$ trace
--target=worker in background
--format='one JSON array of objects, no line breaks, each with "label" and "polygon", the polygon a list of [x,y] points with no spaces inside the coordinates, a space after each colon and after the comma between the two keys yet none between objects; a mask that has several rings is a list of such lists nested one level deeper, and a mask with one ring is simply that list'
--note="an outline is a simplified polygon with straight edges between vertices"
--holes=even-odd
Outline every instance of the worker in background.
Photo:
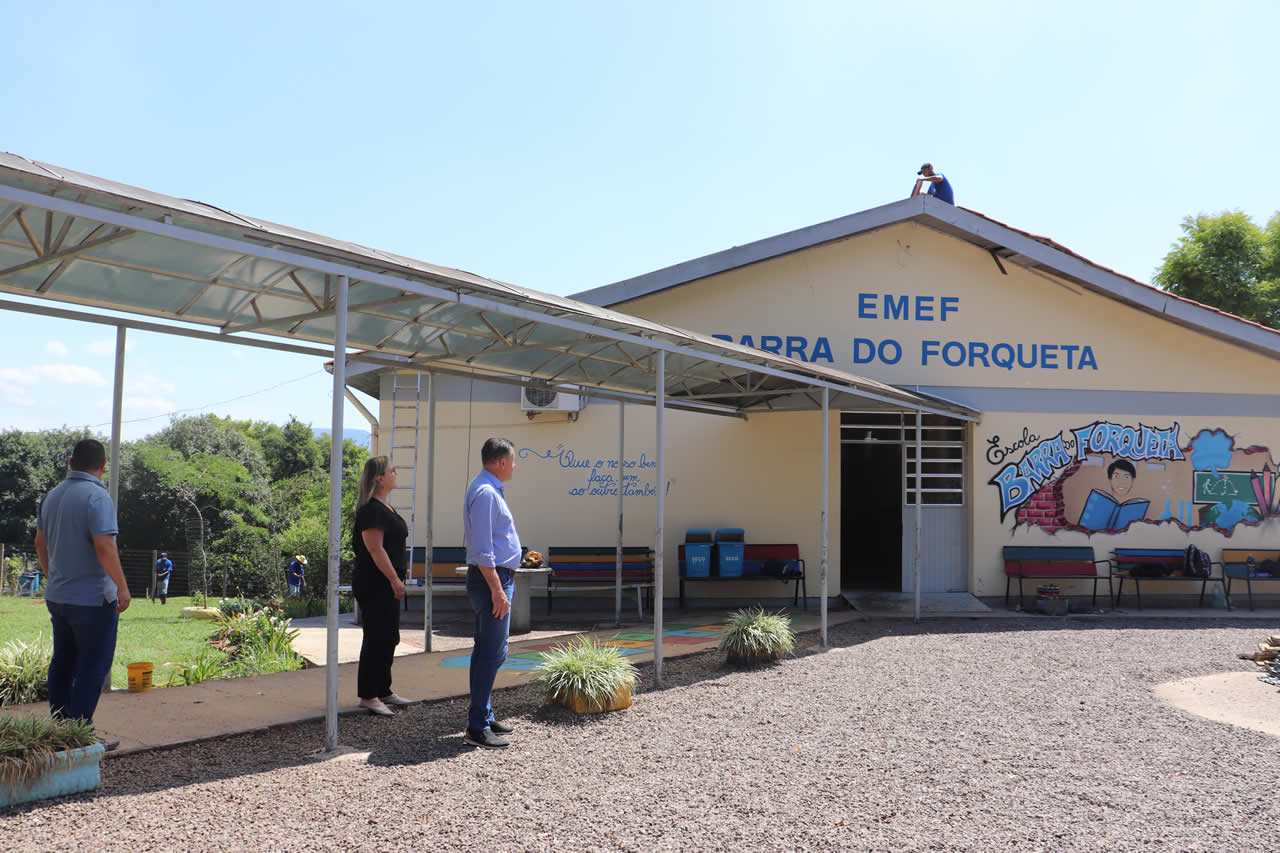
[{"label": "worker in background", "polygon": [[927,194],[954,206],[954,196],[952,186],[944,175],[935,172],[931,163],[926,162],[920,168],[913,192],[912,197],[920,195],[924,183],[929,183]]}]

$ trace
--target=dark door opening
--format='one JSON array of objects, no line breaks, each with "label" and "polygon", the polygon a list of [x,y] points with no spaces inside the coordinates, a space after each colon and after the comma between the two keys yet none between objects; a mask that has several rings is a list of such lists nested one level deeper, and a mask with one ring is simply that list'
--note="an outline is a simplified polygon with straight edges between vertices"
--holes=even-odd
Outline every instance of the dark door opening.
[{"label": "dark door opening", "polygon": [[841,588],[902,591],[902,447],[895,443],[851,443],[841,445]]}]

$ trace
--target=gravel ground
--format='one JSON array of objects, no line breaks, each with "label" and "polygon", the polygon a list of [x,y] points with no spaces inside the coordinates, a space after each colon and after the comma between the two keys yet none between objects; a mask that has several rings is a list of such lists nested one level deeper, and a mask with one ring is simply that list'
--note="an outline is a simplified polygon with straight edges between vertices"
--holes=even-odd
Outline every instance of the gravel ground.
[{"label": "gravel ground", "polygon": [[465,699],[415,706],[392,719],[343,717],[341,741],[359,751],[320,762],[307,757],[322,740],[322,726],[312,724],[106,761],[100,792],[0,812],[0,850],[736,850],[1280,850],[1280,749],[1271,736],[1200,719],[1162,704],[1150,691],[1160,681],[1253,667],[1235,658],[1276,626],[1204,621],[957,622],[851,624],[832,630],[833,650],[821,655],[809,647],[779,666],[755,671],[725,670],[714,653],[667,662],[667,690],[652,690],[652,669],[641,670],[647,687],[628,712],[585,718],[542,704],[528,687],[500,693],[499,708],[518,729],[507,751],[472,750],[460,742]]}]

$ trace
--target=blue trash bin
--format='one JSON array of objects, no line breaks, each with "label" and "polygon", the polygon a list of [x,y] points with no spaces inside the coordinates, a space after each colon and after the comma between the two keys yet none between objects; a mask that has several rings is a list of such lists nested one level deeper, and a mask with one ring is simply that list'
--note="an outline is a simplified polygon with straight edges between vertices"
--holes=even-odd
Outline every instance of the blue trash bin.
[{"label": "blue trash bin", "polygon": [[705,578],[711,576],[712,556],[712,532],[708,529],[688,529],[685,534],[683,576],[690,578]]},{"label": "blue trash bin", "polygon": [[732,528],[717,529],[715,534],[716,546],[716,564],[718,577],[742,578],[744,566],[745,534],[744,529]]},{"label": "blue trash bin", "polygon": [[27,572],[19,575],[18,588],[19,596],[32,596],[38,594],[41,588],[41,574],[38,572]]}]

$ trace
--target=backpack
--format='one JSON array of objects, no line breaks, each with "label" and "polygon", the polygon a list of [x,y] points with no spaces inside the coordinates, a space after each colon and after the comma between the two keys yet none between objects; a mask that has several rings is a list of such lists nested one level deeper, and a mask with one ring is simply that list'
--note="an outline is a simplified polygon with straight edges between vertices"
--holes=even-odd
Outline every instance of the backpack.
[{"label": "backpack", "polygon": [[1208,553],[1194,545],[1189,545],[1185,551],[1184,560],[1184,574],[1189,577],[1198,577],[1202,578],[1209,577],[1211,570],[1211,559]]}]

